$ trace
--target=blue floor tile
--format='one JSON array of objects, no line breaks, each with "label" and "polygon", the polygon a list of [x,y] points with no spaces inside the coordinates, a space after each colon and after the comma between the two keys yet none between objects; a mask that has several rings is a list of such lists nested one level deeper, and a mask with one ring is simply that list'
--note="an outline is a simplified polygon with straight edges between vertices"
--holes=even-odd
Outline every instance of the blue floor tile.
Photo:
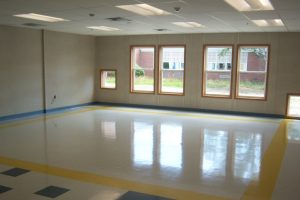
[{"label": "blue floor tile", "polygon": [[12,190],[12,188],[1,185],[0,186],[0,194],[1,194],[10,190]]},{"label": "blue floor tile", "polygon": [[69,189],[67,189],[59,187],[54,186],[51,186],[47,187],[43,189],[36,192],[35,194],[51,198],[55,198],[69,191]]},{"label": "blue floor tile", "polygon": [[16,177],[24,174],[30,172],[29,170],[18,168],[15,168],[2,172],[2,174],[14,177]]},{"label": "blue floor tile", "polygon": [[118,200],[173,200],[171,199],[157,196],[141,193],[130,191],[121,196]]}]

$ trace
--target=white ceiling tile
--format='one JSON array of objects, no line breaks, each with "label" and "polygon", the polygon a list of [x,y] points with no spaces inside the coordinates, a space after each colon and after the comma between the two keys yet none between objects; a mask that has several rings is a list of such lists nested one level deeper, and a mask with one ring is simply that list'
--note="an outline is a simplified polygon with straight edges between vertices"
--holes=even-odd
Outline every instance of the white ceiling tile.
[{"label": "white ceiling tile", "polygon": [[300,9],[298,10],[284,10],[278,11],[279,15],[280,15],[281,19],[286,20],[293,20],[297,19],[300,20]]},{"label": "white ceiling tile", "polygon": [[137,0],[137,2],[150,4],[165,3],[172,3],[181,2],[185,2],[181,0]]},{"label": "white ceiling tile", "polygon": [[262,27],[261,29],[266,32],[286,32],[287,30],[287,28],[285,27]]},{"label": "white ceiling tile", "polygon": [[239,31],[237,32],[262,32],[263,30],[258,27],[248,26],[240,26],[235,28]]},{"label": "white ceiling tile", "polygon": [[225,21],[229,21],[233,20],[234,21],[240,20],[244,20],[248,19],[241,13],[237,12],[212,12],[208,14],[210,15],[223,20]]},{"label": "white ceiling tile", "polygon": [[229,5],[223,0],[185,0],[185,2],[189,4],[195,11],[202,12],[232,12],[232,11],[236,12],[236,10]]},{"label": "white ceiling tile", "polygon": [[272,0],[272,4],[276,11],[277,10],[283,10],[290,9],[288,10],[295,9],[300,9],[300,1],[298,0]]},{"label": "white ceiling tile", "polygon": [[279,19],[280,17],[276,11],[259,11],[257,12],[243,12],[244,15],[248,18],[252,20],[267,19]]},{"label": "white ceiling tile", "polygon": [[300,30],[300,26],[296,27],[298,26],[293,27],[295,26],[292,26],[288,28],[289,32],[299,32]]},{"label": "white ceiling tile", "polygon": [[87,19],[92,18],[88,15],[93,12],[92,11],[88,9],[84,8],[78,8],[80,9],[76,9],[61,11],[54,11],[44,12],[43,14],[47,15],[52,16],[58,17],[66,19],[73,21],[84,20],[82,19]]},{"label": "white ceiling tile", "polygon": [[284,23],[286,26],[300,26],[300,20],[285,20]]}]

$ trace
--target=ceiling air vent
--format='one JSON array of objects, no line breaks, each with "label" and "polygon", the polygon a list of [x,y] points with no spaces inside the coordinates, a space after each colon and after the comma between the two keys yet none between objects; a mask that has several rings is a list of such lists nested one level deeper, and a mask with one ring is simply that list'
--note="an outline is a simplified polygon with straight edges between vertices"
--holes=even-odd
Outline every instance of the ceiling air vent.
[{"label": "ceiling air vent", "polygon": [[132,20],[121,17],[112,17],[110,18],[105,18],[108,20],[115,22],[127,22],[128,23],[132,21]]},{"label": "ceiling air vent", "polygon": [[41,27],[45,26],[45,25],[33,23],[25,23],[22,25],[30,27]]}]

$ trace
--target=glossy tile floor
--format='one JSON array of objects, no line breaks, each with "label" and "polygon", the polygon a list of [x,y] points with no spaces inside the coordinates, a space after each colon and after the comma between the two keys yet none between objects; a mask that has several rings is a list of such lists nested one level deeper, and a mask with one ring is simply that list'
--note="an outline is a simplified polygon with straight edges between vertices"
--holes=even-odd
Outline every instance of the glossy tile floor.
[{"label": "glossy tile floor", "polygon": [[213,200],[226,199],[253,199],[300,200],[300,194],[300,121],[260,118],[219,115],[146,109],[138,109],[117,107],[89,106],[60,113],[14,121],[2,122],[0,127],[0,199],[6,200],[33,199],[65,199],[80,200],[84,199],[97,200],[181,199],[186,200],[209,199]]}]

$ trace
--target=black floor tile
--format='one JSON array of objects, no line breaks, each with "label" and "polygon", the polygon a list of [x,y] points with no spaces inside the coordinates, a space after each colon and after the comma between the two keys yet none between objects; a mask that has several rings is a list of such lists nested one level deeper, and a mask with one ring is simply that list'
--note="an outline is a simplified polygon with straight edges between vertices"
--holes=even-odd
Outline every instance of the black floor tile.
[{"label": "black floor tile", "polygon": [[14,177],[16,177],[24,174],[30,172],[29,170],[18,168],[15,168],[2,172],[2,174]]},{"label": "black floor tile", "polygon": [[162,197],[151,195],[141,193],[130,191],[121,196],[118,200],[173,200],[171,199]]},{"label": "black floor tile", "polygon": [[12,190],[12,188],[1,185],[0,186],[0,194],[4,193],[10,190]]},{"label": "black floor tile", "polygon": [[69,189],[67,189],[59,187],[54,186],[51,186],[47,187],[41,190],[36,192],[35,194],[36,194],[47,197],[51,198],[55,198],[69,191]]}]

